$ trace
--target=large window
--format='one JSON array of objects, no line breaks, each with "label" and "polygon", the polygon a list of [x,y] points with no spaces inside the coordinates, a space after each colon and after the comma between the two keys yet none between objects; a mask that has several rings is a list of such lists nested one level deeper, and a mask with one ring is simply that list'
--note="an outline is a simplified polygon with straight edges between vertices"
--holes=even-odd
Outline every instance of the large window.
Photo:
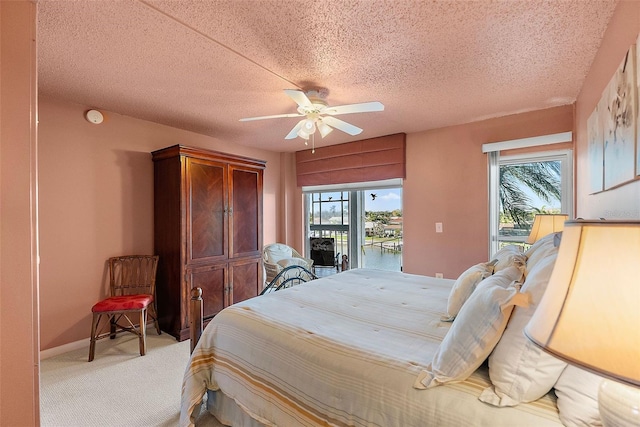
[{"label": "large window", "polygon": [[364,267],[400,271],[402,266],[402,190],[399,184],[401,180],[394,180],[380,187],[364,184],[322,188],[315,187],[303,189],[305,193],[305,206],[307,222],[307,256],[311,256],[311,243],[313,239],[324,238],[333,239],[335,255],[339,264],[343,255],[347,255],[350,268]]},{"label": "large window", "polygon": [[363,193],[365,211],[364,226],[364,235],[361,250],[361,267],[374,268],[385,270],[402,271],[403,226],[402,203],[402,188],[387,188],[385,189],[372,189]]},{"label": "large window", "polygon": [[534,217],[538,213],[565,213],[572,217],[572,159],[571,150],[535,153],[525,155],[500,157],[497,152],[490,153],[490,234],[490,254],[507,244],[524,244],[530,232]]}]

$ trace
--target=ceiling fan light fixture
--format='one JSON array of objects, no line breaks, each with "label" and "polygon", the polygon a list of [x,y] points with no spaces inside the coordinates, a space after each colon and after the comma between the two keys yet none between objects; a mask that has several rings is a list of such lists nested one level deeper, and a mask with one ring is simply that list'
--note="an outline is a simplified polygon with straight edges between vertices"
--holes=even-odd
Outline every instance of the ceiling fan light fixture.
[{"label": "ceiling fan light fixture", "polygon": [[310,136],[314,134],[316,130],[316,118],[308,118],[302,121],[302,125],[297,133],[298,136],[306,140],[308,140]]},{"label": "ceiling fan light fixture", "polygon": [[[301,138],[307,140],[309,139],[309,137],[311,134],[305,131],[304,127],[303,127],[298,130],[297,135]],[[314,130],[315,132],[315,129]]]},{"label": "ceiling fan light fixture", "polygon": [[317,126],[318,129],[322,137],[323,138],[329,134],[333,129],[333,128],[321,121],[318,121]]},{"label": "ceiling fan light fixture", "polygon": [[307,118],[309,119],[304,120],[302,127],[303,130],[309,135],[314,133],[316,129],[315,120],[311,118]]}]

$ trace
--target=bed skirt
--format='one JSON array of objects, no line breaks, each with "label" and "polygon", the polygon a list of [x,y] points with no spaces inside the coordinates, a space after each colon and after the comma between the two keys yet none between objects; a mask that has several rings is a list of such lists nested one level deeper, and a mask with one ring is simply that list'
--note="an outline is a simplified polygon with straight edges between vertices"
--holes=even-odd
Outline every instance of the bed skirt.
[{"label": "bed skirt", "polygon": [[208,390],[207,395],[206,407],[210,417],[213,416],[222,424],[226,426],[261,427],[268,425],[260,422],[250,416],[231,398],[227,396],[220,390],[216,391]]}]

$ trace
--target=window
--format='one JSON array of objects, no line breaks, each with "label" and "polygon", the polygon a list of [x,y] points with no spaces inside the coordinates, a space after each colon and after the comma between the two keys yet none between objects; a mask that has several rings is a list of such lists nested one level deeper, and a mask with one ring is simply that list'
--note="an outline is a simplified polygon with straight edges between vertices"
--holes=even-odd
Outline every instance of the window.
[{"label": "window", "polygon": [[311,241],[318,242],[318,238],[333,239],[334,249],[338,264],[341,264],[342,255],[347,255],[350,268],[366,267],[400,271],[402,263],[402,196],[401,179],[374,183],[304,188],[307,238],[306,254],[313,258],[311,250]]},{"label": "window", "polygon": [[533,153],[524,155],[500,157],[497,151],[489,154],[490,228],[490,253],[494,253],[501,247],[507,244],[519,244],[523,245],[528,236],[536,213],[565,213],[572,217],[572,150],[558,151]]},{"label": "window", "polygon": [[385,189],[370,189],[363,194],[365,211],[364,222],[364,234],[361,249],[361,267],[375,268],[385,270],[402,271],[403,224],[402,207],[402,188],[389,188]]}]

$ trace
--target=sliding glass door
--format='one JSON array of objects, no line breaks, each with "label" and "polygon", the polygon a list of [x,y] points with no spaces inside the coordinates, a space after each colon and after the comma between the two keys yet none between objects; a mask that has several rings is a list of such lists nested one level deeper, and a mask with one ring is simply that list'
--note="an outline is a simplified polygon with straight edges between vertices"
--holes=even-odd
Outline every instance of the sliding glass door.
[{"label": "sliding glass door", "polygon": [[[328,255],[319,252],[329,250],[335,257],[336,267],[333,271],[340,271],[343,257],[347,257],[349,268],[365,267],[401,271],[402,265],[402,189],[395,180],[392,185],[378,187],[362,184],[357,187],[353,184],[338,187],[303,189],[305,195],[307,256],[315,259],[315,266],[326,267]],[[322,268],[321,274],[329,272]]]}]

